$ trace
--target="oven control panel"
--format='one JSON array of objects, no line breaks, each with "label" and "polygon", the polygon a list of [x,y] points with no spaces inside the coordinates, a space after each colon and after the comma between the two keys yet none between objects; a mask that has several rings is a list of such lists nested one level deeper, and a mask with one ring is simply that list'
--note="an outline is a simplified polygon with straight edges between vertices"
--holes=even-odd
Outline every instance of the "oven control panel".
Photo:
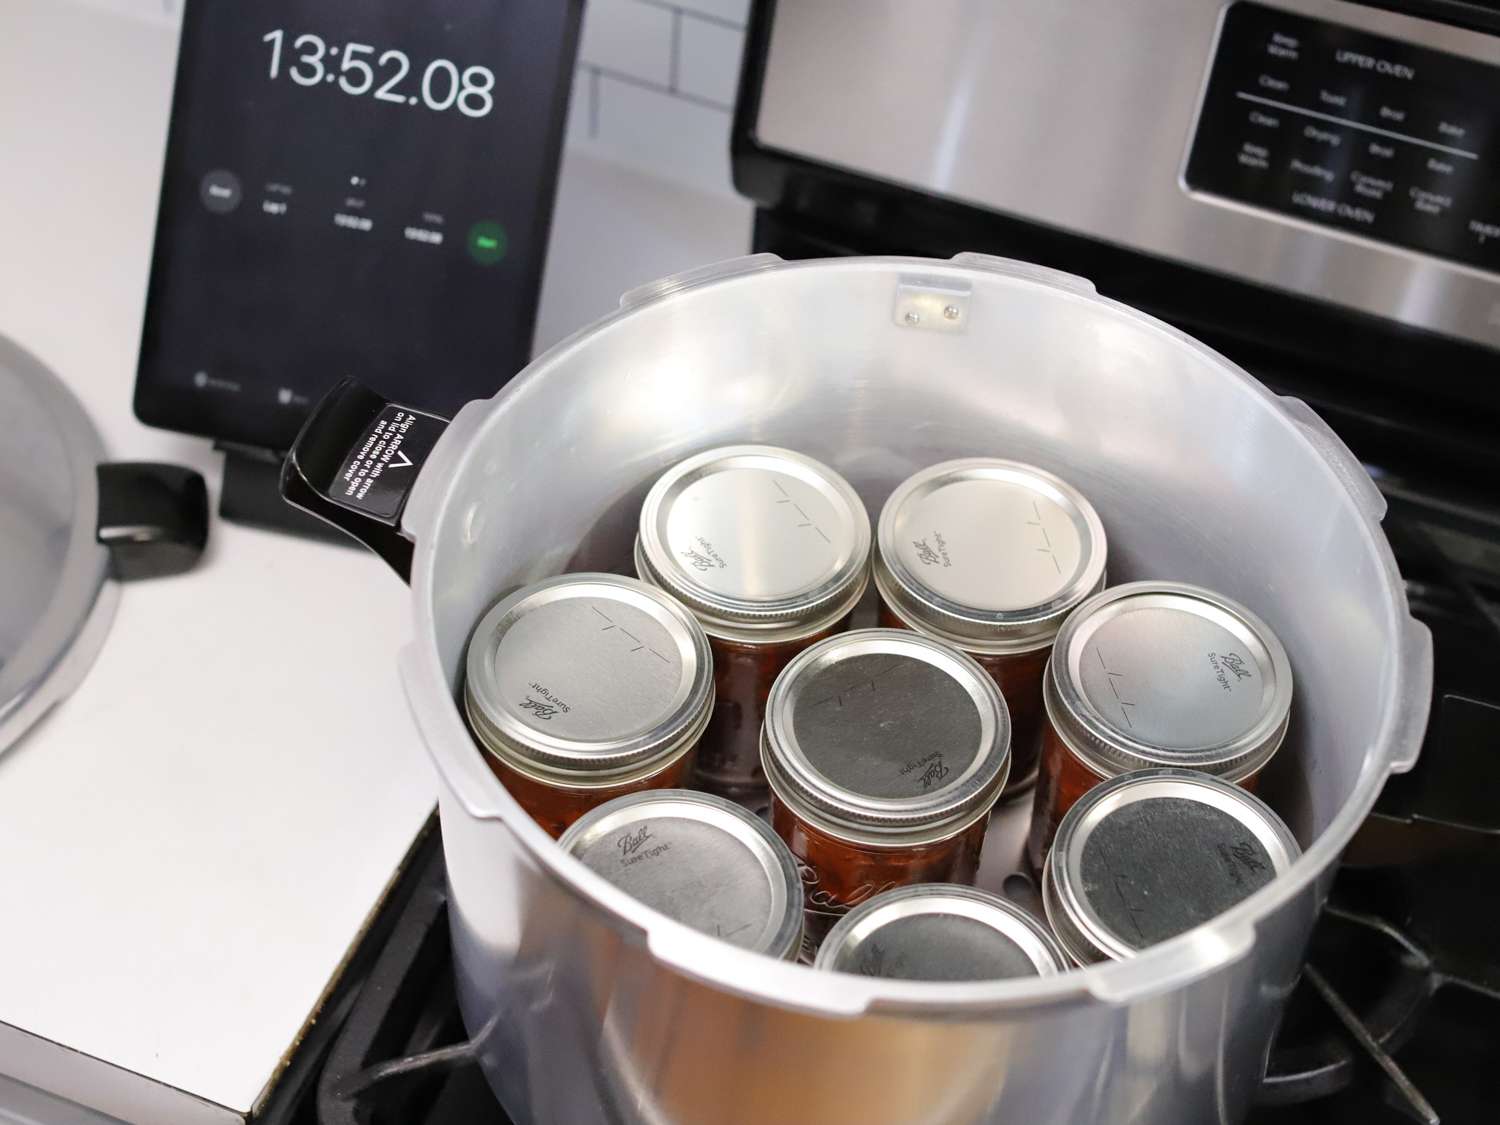
[{"label": "oven control panel", "polygon": [[1185,172],[1191,189],[1488,270],[1500,271],[1500,67],[1249,2],[1239,2],[1227,9]]}]

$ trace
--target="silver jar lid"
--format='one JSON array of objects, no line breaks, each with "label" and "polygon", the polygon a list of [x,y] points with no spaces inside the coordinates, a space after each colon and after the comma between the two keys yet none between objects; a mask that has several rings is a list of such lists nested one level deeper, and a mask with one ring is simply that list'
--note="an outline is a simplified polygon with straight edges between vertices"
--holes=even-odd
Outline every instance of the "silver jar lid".
[{"label": "silver jar lid", "polygon": [[560,839],[560,846],[623,891],[656,910],[696,930],[717,936],[735,945],[778,958],[788,959],[800,948],[804,915],[800,877],[789,849],[765,822],[730,802],[708,794],[681,790],[654,790],[621,797],[597,807],[575,822]]},{"label": "silver jar lid", "polygon": [[464,704],[472,727],[489,751],[517,770],[563,785],[617,784],[655,771],[694,743],[708,720],[713,701],[713,676],[707,638],[689,613],[664,593],[635,579],[607,574],[572,574],[546,580],[518,590],[492,607],[477,625],[468,646]]},{"label": "silver jar lid", "polygon": [[1152,769],[1125,774],[1094,787],[1072,807],[1062,820],[1044,869],[1043,896],[1048,920],[1065,949],[1080,964],[1128,957],[1142,949],[1182,933],[1216,917],[1285,871],[1301,852],[1288,828],[1269,807],[1240,787],[1190,770]]},{"label": "silver jar lid", "polygon": [[989,810],[1003,787],[1010,768],[1010,721],[1007,707],[993,680],[974,660],[953,647],[907,630],[871,629],[835,635],[805,649],[779,674],[770,691],[762,736],[762,762],[775,794],[799,815],[840,837],[884,843],[916,843],[952,835]]},{"label": "silver jar lid", "polygon": [[1244,606],[1206,589],[1182,583],[1136,582],[1106,589],[1080,605],[1060,629],[1044,680],[1044,700],[1051,722],[1068,746],[1101,777],[1156,765],[1192,768],[1235,782],[1251,775],[1269,760],[1284,739],[1290,712],[1293,680],[1286,653],[1271,629]]},{"label": "silver jar lid", "polygon": [[1067,955],[1044,925],[1026,911],[990,893],[966,885],[924,884],[897,888],[881,894],[854,908],[831,929],[814,961],[817,968],[859,975],[913,980],[962,981],[1053,975],[1072,967]]},{"label": "silver jar lid", "polygon": [[850,611],[867,586],[871,533],[866,509],[850,485],[833,470],[808,457],[776,447],[745,445],[708,450],[682,461],[657,480],[643,503],[636,547],[636,569],[643,579],[656,583],[684,601],[712,635],[754,641],[789,639],[819,631]]},{"label": "silver jar lid", "polygon": [[885,603],[906,623],[969,650],[989,653],[1027,651],[1050,644],[1067,612],[1104,583],[1107,538],[1097,513],[1080,492],[1059,478],[1034,466],[1000,459],[976,458],[937,464],[910,477],[891,494],[879,517],[874,577]]}]

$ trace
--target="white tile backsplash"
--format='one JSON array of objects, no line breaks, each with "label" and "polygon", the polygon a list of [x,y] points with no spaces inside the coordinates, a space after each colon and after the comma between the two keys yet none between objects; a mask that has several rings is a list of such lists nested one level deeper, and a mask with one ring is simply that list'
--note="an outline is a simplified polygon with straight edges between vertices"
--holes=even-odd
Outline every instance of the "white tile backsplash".
[{"label": "white tile backsplash", "polygon": [[665,7],[636,0],[588,0],[585,6],[584,19],[579,49],[578,61],[666,87],[669,83],[672,69],[674,12]]},{"label": "white tile backsplash", "polygon": [[568,147],[715,195],[734,197],[728,158],[730,119],[737,85],[749,0],[587,0],[567,135]]},{"label": "white tile backsplash", "polygon": [[589,146],[590,153],[646,172],[670,182],[715,195],[733,195],[730,176],[727,113],[701,104],[600,76],[598,133]]},{"label": "white tile backsplash", "polygon": [[683,18],[680,30],[680,47],[677,57],[677,83],[679,90],[728,107],[734,104],[740,68],[744,36],[743,31],[701,19]]},{"label": "white tile backsplash", "polygon": [[675,5],[693,12],[715,17],[743,27],[747,20],[751,0],[671,0]]}]

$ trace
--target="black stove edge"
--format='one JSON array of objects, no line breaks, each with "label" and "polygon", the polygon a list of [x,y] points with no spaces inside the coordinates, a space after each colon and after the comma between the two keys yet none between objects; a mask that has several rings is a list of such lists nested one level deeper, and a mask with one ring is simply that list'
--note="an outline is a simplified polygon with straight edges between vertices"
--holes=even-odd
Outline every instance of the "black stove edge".
[{"label": "black stove edge", "polygon": [[308,1019],[298,1039],[289,1047],[283,1067],[274,1075],[248,1118],[249,1125],[309,1125],[317,1119],[307,1113],[320,1076],[349,1016],[400,921],[409,915],[408,907],[432,871],[434,857],[441,853],[441,838],[435,809],[424,823],[350,946],[349,954]]}]

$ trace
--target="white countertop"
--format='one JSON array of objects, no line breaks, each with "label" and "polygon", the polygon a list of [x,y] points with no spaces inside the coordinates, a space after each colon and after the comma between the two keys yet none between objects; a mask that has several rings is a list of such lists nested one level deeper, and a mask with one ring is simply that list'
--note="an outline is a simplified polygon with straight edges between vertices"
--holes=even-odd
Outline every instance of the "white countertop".
[{"label": "white countertop", "polygon": [[[371,555],[226,524],[214,517],[207,556],[193,574],[126,587],[107,643],[84,685],[0,761],[0,1073],[75,1097],[123,1118],[156,1122],[240,1120],[264,1092],[433,804],[434,781],[401,699],[393,657],[410,632],[405,588]],[[175,55],[174,30],[54,0],[0,0],[0,329],[51,366],[86,404],[114,457],[179,461],[201,469],[216,495],[221,460],[204,441],[144,428],[129,406]],[[749,235],[748,205],[674,190],[638,174],[576,155],[565,162],[538,331],[542,347],[611,308],[623,290],[663,274],[745,251]]]}]

